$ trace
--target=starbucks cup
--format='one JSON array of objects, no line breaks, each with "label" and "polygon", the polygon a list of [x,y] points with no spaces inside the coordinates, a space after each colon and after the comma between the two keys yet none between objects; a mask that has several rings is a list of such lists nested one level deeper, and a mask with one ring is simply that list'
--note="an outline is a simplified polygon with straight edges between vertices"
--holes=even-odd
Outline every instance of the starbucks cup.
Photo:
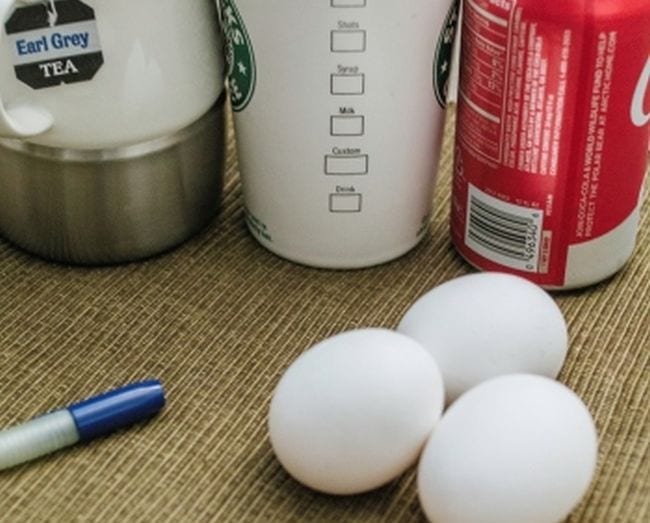
[{"label": "starbucks cup", "polygon": [[374,265],[396,258],[414,247],[428,230],[440,146],[447,84],[458,5],[448,0],[372,0],[327,0],[323,2],[238,0],[220,0],[220,12],[226,38],[230,93],[235,117],[247,226],[260,243],[276,254],[299,263],[323,268],[356,268]]}]

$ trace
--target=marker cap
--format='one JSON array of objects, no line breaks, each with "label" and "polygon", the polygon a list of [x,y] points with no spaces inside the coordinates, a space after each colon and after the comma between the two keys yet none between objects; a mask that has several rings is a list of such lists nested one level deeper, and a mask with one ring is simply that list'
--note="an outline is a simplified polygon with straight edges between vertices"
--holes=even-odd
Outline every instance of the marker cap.
[{"label": "marker cap", "polygon": [[162,383],[157,379],[131,384],[69,406],[68,409],[72,415],[82,441],[88,440],[106,435],[114,431],[155,415],[165,406],[165,397]]}]

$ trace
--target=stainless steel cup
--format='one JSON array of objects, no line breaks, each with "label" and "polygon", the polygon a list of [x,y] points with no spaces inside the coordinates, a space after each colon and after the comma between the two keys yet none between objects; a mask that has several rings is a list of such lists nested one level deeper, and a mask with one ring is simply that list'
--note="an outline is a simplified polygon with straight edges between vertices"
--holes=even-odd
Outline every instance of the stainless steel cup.
[{"label": "stainless steel cup", "polygon": [[224,95],[200,120],[178,132],[149,141],[125,147],[97,150],[69,150],[49,147],[11,139],[0,139],[0,234],[22,248],[50,260],[80,264],[111,264],[145,258],[175,246],[205,226],[217,212],[221,193],[224,161]]}]

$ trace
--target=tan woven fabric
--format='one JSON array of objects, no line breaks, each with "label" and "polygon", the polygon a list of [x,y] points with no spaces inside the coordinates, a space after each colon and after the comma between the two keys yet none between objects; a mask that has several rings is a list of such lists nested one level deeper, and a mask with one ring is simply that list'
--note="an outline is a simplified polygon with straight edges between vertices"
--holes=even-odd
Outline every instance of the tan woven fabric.
[{"label": "tan woven fabric", "polygon": [[[167,386],[169,403],[163,414],[149,423],[0,474],[0,521],[197,521],[344,522],[353,521],[424,522],[418,505],[413,473],[376,492],[352,498],[331,498],[308,491],[289,478],[274,459],[267,438],[265,421],[270,394],[283,370],[307,347],[333,333],[362,326],[394,326],[414,299],[435,285],[470,270],[452,250],[447,233],[450,166],[450,136],[448,132],[431,233],[419,247],[398,261],[368,270],[349,272],[320,271],[293,265],[265,251],[245,230],[232,136],[228,153],[229,173],[221,216],[204,232],[175,251],[146,262],[111,268],[71,268],[45,263],[0,242],[0,426],[5,426],[115,386],[146,377],[161,377]],[[599,471],[591,491],[569,521],[588,523],[649,522],[650,483],[648,401],[650,338],[650,223],[647,204],[635,259],[613,280],[584,291],[556,295],[571,327],[571,353],[560,379],[582,395],[596,419],[601,439]]]}]

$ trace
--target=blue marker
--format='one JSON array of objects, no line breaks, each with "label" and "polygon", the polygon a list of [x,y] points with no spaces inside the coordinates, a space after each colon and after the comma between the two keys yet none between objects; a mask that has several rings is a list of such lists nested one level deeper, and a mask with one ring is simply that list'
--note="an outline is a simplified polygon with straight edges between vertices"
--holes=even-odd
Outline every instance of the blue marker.
[{"label": "blue marker", "polygon": [[33,419],[23,424],[6,429],[0,433],[0,471],[37,458],[81,441],[89,441],[153,416],[165,406],[164,390],[160,381],[152,380],[132,384],[100,395]]}]

